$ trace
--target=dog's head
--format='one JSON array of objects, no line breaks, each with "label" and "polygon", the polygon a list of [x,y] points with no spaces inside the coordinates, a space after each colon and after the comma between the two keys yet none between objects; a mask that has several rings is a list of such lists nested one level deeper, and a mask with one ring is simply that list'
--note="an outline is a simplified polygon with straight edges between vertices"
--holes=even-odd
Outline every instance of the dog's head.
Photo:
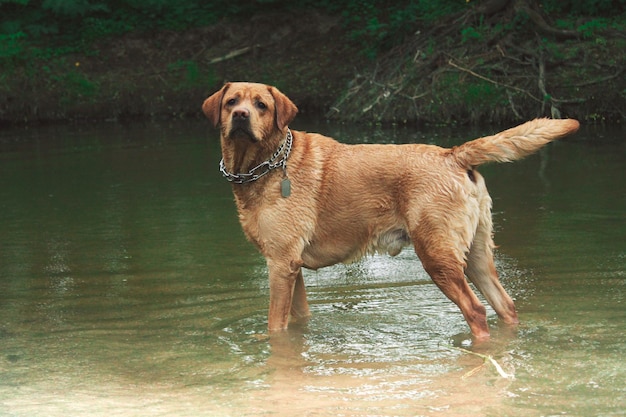
[{"label": "dog's head", "polygon": [[298,110],[291,100],[274,87],[262,84],[252,83],[228,83],[217,92],[206,99],[202,107],[204,113],[215,126],[221,128],[222,136],[234,140],[242,138],[257,142],[261,142],[274,135],[278,131],[284,134],[288,125],[294,118]]}]

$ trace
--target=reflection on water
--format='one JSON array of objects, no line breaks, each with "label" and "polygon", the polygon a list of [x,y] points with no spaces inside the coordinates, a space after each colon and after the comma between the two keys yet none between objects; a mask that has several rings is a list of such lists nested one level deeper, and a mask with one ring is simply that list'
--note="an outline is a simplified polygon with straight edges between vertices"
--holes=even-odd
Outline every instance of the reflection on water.
[{"label": "reflection on water", "polygon": [[[554,144],[523,162],[482,168],[494,200],[498,268],[505,286],[516,300],[522,323],[517,329],[502,325],[489,309],[492,340],[475,346],[460,312],[434,286],[409,248],[395,258],[380,256],[304,274],[313,317],[306,323],[294,323],[288,332],[270,339],[265,335],[268,286],[264,261],[242,236],[229,187],[216,168],[220,157],[216,133],[202,123],[189,125],[109,125],[0,131],[0,415],[22,416],[201,415],[212,416],[307,415],[311,416],[622,415],[626,399],[625,333],[626,233],[625,151],[624,132],[589,128],[570,140]],[[479,134],[439,129],[423,135],[407,129],[382,129],[314,124],[305,128],[356,142],[428,142],[450,146]],[[515,380],[502,378],[488,361],[454,347],[493,357]]]}]

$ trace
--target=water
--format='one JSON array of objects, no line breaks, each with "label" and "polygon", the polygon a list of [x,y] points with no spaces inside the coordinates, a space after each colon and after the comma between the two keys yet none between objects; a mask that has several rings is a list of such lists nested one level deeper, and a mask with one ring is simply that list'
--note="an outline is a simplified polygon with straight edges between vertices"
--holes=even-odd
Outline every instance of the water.
[{"label": "water", "polygon": [[[409,248],[396,257],[374,256],[356,264],[337,266],[304,274],[313,315],[309,323],[294,325],[284,335],[266,338],[268,290],[266,264],[240,231],[230,189],[216,169],[220,156],[216,133],[204,123],[157,124],[54,127],[0,131],[0,415],[15,416],[500,416],[619,416],[626,410],[626,186],[626,140],[621,129],[586,128],[574,138],[552,145],[522,162],[481,168],[494,200],[498,270],[508,291],[516,300],[521,322],[515,330],[499,323],[493,311],[488,310],[492,339],[474,345],[461,314],[432,283]],[[350,141],[427,142],[451,146],[481,133],[439,128],[420,134],[408,129],[371,129],[310,122],[303,127]],[[512,379],[503,377],[490,362],[475,354],[491,356]]]}]

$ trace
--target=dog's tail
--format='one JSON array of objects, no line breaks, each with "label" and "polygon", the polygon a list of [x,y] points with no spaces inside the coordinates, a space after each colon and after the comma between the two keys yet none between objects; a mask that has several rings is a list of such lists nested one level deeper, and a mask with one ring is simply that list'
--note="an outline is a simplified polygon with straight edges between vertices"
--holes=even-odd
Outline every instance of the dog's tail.
[{"label": "dog's tail", "polygon": [[523,158],[535,152],[547,143],[575,132],[579,127],[579,121],[572,119],[566,119],[558,120],[554,119],[540,118],[506,130],[492,136],[485,137],[470,141],[452,149],[453,154],[464,167],[471,168],[490,162],[509,162]]}]

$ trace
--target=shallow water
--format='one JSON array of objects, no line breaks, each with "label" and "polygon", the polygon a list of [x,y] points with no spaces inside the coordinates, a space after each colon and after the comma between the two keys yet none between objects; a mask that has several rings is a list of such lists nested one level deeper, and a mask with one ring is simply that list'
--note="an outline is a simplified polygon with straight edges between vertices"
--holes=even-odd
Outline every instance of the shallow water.
[{"label": "shallow water", "polygon": [[[216,170],[220,156],[216,132],[199,123],[30,128],[0,131],[0,415],[17,416],[293,416],[552,416],[618,416],[626,410],[626,169],[626,133],[620,129],[585,128],[573,138],[553,144],[524,161],[481,168],[494,200],[498,268],[503,284],[516,300],[521,322],[517,329],[502,325],[488,309],[492,339],[476,345],[461,314],[432,283],[410,248],[395,258],[376,256],[351,265],[341,265],[304,274],[313,316],[308,323],[294,324],[286,334],[266,338],[268,287],[264,260],[242,236],[229,187]],[[323,132],[347,141],[422,142],[454,145],[484,132],[440,128],[417,133],[410,129],[375,129],[310,122],[294,127]],[[502,367],[503,375],[477,354],[490,356]]]}]

